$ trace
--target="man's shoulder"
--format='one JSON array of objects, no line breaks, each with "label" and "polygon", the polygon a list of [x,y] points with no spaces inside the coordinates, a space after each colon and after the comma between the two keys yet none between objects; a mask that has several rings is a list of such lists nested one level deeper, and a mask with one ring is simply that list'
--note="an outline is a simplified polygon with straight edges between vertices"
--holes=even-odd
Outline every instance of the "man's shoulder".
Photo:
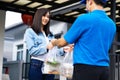
[{"label": "man's shoulder", "polygon": [[86,13],[79,15],[79,17],[89,17],[90,15],[90,13]]},{"label": "man's shoulder", "polygon": [[84,22],[88,22],[92,20],[94,18],[88,13],[84,14],[80,14],[82,15],[78,16],[77,20],[83,23]]},{"label": "man's shoulder", "polygon": [[80,19],[84,20],[92,18],[92,17],[93,16],[88,13],[84,14],[82,14],[78,16],[78,19]]}]

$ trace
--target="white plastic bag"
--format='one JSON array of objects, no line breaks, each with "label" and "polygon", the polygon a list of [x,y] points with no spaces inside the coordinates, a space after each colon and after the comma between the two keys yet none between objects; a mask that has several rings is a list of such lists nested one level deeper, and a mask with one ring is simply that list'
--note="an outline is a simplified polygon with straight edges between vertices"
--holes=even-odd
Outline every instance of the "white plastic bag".
[{"label": "white plastic bag", "polygon": [[43,71],[42,69],[43,73],[48,74],[59,74],[60,65],[61,61],[59,54],[58,56],[59,52],[59,51],[57,47],[54,47],[51,51],[50,49],[48,53],[47,54],[45,63],[44,61]]},{"label": "white plastic bag", "polygon": [[65,57],[62,63],[61,62],[60,71],[60,75],[61,75],[69,79],[71,79],[73,74],[73,61],[72,54],[74,53],[66,53]]}]

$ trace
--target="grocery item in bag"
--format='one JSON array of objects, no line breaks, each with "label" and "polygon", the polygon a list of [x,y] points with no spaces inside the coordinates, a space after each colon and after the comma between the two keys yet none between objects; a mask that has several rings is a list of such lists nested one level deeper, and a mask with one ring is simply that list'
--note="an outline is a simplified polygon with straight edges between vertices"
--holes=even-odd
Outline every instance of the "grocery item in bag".
[{"label": "grocery item in bag", "polygon": [[43,70],[43,73],[48,74],[59,74],[59,73],[60,69],[59,71],[60,67],[60,61],[61,61],[59,57],[61,57],[56,54],[59,54],[58,48],[56,47],[54,47],[51,51],[50,49],[46,58],[46,62],[45,60],[44,65],[42,72]]},{"label": "grocery item in bag", "polygon": [[61,62],[60,71],[60,75],[65,76],[67,78],[71,79],[73,74],[73,64],[72,53],[66,53],[65,57],[62,63]]}]

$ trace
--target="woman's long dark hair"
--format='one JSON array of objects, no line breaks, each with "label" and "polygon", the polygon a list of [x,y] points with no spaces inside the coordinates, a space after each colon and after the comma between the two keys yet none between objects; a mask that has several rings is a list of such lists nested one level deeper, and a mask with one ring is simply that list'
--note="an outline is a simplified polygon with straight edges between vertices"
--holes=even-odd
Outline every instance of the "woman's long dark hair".
[{"label": "woman's long dark hair", "polygon": [[[48,11],[50,14],[50,11],[49,10],[45,8],[40,8],[42,9],[38,9],[35,14],[34,17],[33,22],[31,27],[35,32],[37,34],[41,32],[42,22],[42,16],[46,16],[45,15]],[[44,30],[46,35],[50,34],[49,26],[50,24],[50,19],[49,22],[43,27],[43,31]]]}]

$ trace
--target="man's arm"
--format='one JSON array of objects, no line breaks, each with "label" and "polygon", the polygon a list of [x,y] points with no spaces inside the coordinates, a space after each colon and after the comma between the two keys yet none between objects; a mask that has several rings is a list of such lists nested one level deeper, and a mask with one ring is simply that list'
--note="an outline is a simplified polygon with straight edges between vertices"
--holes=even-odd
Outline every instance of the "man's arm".
[{"label": "man's arm", "polygon": [[50,43],[47,45],[47,49],[51,49],[55,46],[56,46],[60,47],[58,48],[66,46],[68,44],[65,40],[64,38],[61,38],[57,39],[52,39]]},{"label": "man's arm", "polygon": [[60,39],[55,39],[51,41],[52,45],[54,46],[58,46],[59,48],[62,47],[66,46],[68,44],[65,40],[64,38],[58,38]]}]

